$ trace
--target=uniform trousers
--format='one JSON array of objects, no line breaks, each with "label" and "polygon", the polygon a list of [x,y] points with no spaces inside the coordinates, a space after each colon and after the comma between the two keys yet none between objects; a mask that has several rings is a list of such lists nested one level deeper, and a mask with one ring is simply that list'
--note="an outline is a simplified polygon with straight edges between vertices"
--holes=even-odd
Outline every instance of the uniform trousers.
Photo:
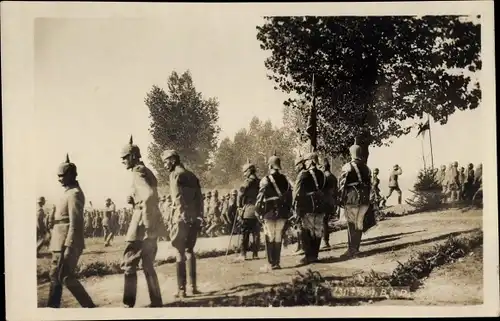
[{"label": "uniform trousers", "polygon": [[317,260],[318,258],[321,241],[324,231],[324,213],[306,213],[302,219],[302,244],[306,260]]},{"label": "uniform trousers", "polygon": [[82,249],[70,247],[64,249],[61,251],[52,251],[52,258],[50,276],[51,282],[47,306],[53,308],[60,308],[63,289],[64,284],[72,294],[82,307],[89,308],[96,307],[89,295],[80,282],[76,279],[75,272],[76,267],[82,252]]},{"label": "uniform trousers", "polygon": [[286,223],[286,219],[276,218],[278,219],[264,219],[264,232],[266,240],[266,248],[268,263],[272,266],[279,266],[281,254],[282,242],[283,231]]},{"label": "uniform trousers", "polygon": [[257,218],[243,218],[241,225],[241,232],[242,234],[240,248],[240,253],[242,256],[246,256],[246,252],[250,249],[250,235],[252,235],[253,241],[251,250],[255,258],[258,254],[260,243],[260,226],[259,222]]},{"label": "uniform trousers", "polygon": [[369,205],[345,205],[345,214],[348,225],[348,253],[355,253],[359,251],[363,230],[363,223],[364,217],[366,213],[369,208]]},{"label": "uniform trousers", "polygon": [[151,307],[162,307],[162,299],[157,275],[154,267],[154,263],[157,252],[157,238],[151,238],[140,241],[129,241],[123,255],[122,269],[124,270],[124,288],[123,303],[128,306],[131,307],[135,306],[137,291],[137,269],[140,262],[142,261],[142,266],[148,289],[151,302]]},{"label": "uniform trousers", "polygon": [[[187,273],[188,271],[192,290],[197,291],[196,266],[196,258],[194,254],[194,248],[196,244],[198,235],[200,228],[200,224],[196,222],[190,223],[183,221],[177,223],[176,228],[173,228],[170,236],[172,245],[176,250],[176,265],[178,289],[180,291],[185,291],[187,282]],[[186,270],[186,264],[188,270]]]},{"label": "uniform trousers", "polygon": [[398,204],[401,204],[402,202],[402,193],[401,189],[397,186],[391,186],[393,187],[389,187],[389,193],[386,197],[386,201],[392,194],[395,190],[398,195]]}]

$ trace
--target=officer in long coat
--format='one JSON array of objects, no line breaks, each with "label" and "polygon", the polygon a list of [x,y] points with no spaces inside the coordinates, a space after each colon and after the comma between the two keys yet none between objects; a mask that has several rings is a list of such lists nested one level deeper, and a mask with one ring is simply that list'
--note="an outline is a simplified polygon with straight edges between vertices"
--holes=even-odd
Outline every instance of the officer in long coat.
[{"label": "officer in long coat", "polygon": [[252,235],[254,240],[253,244],[252,253],[254,259],[258,258],[258,253],[260,242],[260,227],[259,222],[256,216],[255,204],[259,190],[259,178],[257,177],[255,165],[248,161],[242,168],[243,174],[245,179],[239,190],[238,206],[241,217],[237,218],[241,221],[241,232],[242,234],[240,246],[240,255],[238,260],[246,260],[246,253],[249,247],[249,243],[250,235]]},{"label": "officer in long coat", "polygon": [[162,158],[166,167],[170,173],[170,187],[173,204],[173,214],[174,219],[172,229],[171,239],[172,245],[177,251],[176,256],[176,263],[178,287],[177,298],[182,298],[186,296],[186,264],[190,281],[192,296],[200,293],[197,287],[196,260],[194,249],[201,226],[203,218],[203,204],[200,181],[195,174],[185,168],[181,162],[179,154],[174,150],[168,150],[162,153]]},{"label": "officer in long coat", "polygon": [[53,308],[59,308],[61,303],[63,285],[66,286],[82,307],[92,308],[96,307],[92,300],[80,282],[76,279],[75,270],[80,257],[85,246],[84,239],[83,210],[84,212],[85,196],[77,180],[77,169],[75,164],[71,163],[67,154],[66,161],[59,166],[58,171],[59,181],[65,190],[62,198],[54,216],[53,227],[53,231],[49,249],[52,253],[52,262],[50,274],[51,281],[47,306]]},{"label": "officer in long coat", "polygon": [[126,169],[132,171],[132,190],[127,199],[127,203],[131,205],[133,209],[132,215],[125,240],[127,243],[124,253],[122,266],[124,270],[124,288],[123,301],[124,307],[134,307],[136,302],[137,288],[137,269],[140,261],[142,261],[142,265],[149,293],[151,303],[150,307],[162,307],[162,299],[157,274],[154,267],[154,263],[158,249],[157,244],[158,237],[161,232],[161,213],[158,206],[159,200],[157,188],[158,183],[156,178],[152,171],[141,161],[141,156],[139,147],[134,144],[131,136],[129,143],[122,150],[121,157]]},{"label": "officer in long coat", "polygon": [[362,148],[358,145],[352,145],[349,150],[351,155],[351,161],[345,164],[342,168],[339,184],[339,192],[341,199],[341,205],[344,209],[344,211],[348,224],[348,250],[341,256],[347,258],[355,256],[359,251],[363,230],[363,223],[364,217],[369,208],[370,202],[371,178],[371,171],[361,157],[362,153]]},{"label": "officer in long coat", "polygon": [[325,176],[322,171],[317,168],[315,160],[317,159],[316,153],[310,153],[304,158],[305,164],[305,170],[301,171],[298,176],[295,184],[294,193],[295,212],[301,219],[302,236],[304,252],[304,257],[300,260],[300,264],[308,264],[318,261],[319,250],[323,233],[325,206],[325,195],[327,194],[328,186]]},{"label": "officer in long coat", "polygon": [[257,213],[264,222],[264,228],[268,265],[264,268],[268,270],[282,269],[280,265],[283,232],[287,221],[291,216],[292,202],[293,202],[292,189],[285,175],[280,172],[281,168],[281,160],[278,156],[274,155],[268,159],[269,174],[261,179],[256,204]]}]

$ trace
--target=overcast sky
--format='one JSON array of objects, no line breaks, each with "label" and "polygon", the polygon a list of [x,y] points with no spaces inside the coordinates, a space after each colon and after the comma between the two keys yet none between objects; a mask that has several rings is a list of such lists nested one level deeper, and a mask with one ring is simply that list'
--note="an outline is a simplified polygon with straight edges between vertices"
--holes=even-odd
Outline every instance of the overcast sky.
[{"label": "overcast sky", "polygon": [[[35,25],[35,97],[39,155],[37,185],[38,194],[47,196],[49,202],[57,201],[61,189],[57,182],[56,169],[68,153],[78,167],[79,179],[88,200],[100,207],[106,197],[112,197],[117,205],[123,206],[131,184],[130,176],[121,163],[119,152],[131,133],[145,155],[150,142],[148,110],[144,103],[144,97],[153,84],[166,88],[167,77],[174,70],[180,73],[190,69],[196,88],[206,97],[216,97],[220,100],[219,114],[220,138],[231,137],[242,127],[246,127],[253,116],[270,120],[279,127],[282,123],[282,103],[287,96],[273,89],[273,83],[267,79],[264,61],[268,54],[260,49],[256,36],[256,26],[263,22],[259,16],[226,15],[222,20],[220,10],[207,14],[172,16],[163,20],[141,19],[37,19]],[[484,153],[481,141],[485,108],[489,105],[473,111],[458,112],[452,116],[446,126],[431,125],[435,165],[457,160],[460,164],[482,162]],[[404,184],[411,184],[416,173],[422,165],[421,141],[413,133],[397,140],[389,147],[371,149],[370,168],[379,167],[383,180],[396,162],[403,168]],[[426,154],[430,154],[426,135]]]}]

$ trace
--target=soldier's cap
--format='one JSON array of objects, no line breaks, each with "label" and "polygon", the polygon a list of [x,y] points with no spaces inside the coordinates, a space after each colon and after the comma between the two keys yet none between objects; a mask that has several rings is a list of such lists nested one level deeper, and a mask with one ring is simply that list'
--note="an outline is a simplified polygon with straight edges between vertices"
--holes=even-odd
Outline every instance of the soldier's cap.
[{"label": "soldier's cap", "polygon": [[121,157],[123,158],[129,155],[134,155],[138,158],[141,158],[140,149],[138,146],[133,143],[133,138],[131,134],[130,138],[129,143],[122,148],[121,153]]},{"label": "soldier's cap", "polygon": [[109,198],[107,198],[106,201],[109,202],[112,200]]},{"label": "soldier's cap", "polygon": [[379,171],[378,167],[377,169],[376,167],[373,172],[376,173],[380,172]]},{"label": "soldier's cap", "polygon": [[232,192],[233,195],[237,195],[238,193],[238,192],[235,188]]},{"label": "soldier's cap", "polygon": [[211,191],[207,191],[206,194],[207,196],[211,196],[212,192]]},{"label": "soldier's cap", "polygon": [[469,163],[468,166],[469,168],[473,168],[474,165],[471,163]]},{"label": "soldier's cap", "polygon": [[305,160],[310,160],[316,162],[314,163],[318,163],[318,157],[317,153],[313,152],[311,152],[307,154],[306,153]]},{"label": "soldier's cap", "polygon": [[67,173],[72,173],[75,177],[77,174],[77,170],[76,165],[69,160],[69,156],[70,155],[66,154],[66,161],[59,165],[58,172],[58,176],[61,176],[66,174]]},{"label": "soldier's cap", "polygon": [[396,164],[395,163],[394,168],[399,168],[399,166],[400,165]]},{"label": "soldier's cap", "polygon": [[171,150],[167,150],[162,153],[162,159],[165,160],[170,158],[173,157],[179,158],[179,155],[177,151],[172,149]]},{"label": "soldier's cap", "polygon": [[456,167],[458,167],[458,162],[456,161],[452,164]]},{"label": "soldier's cap", "polygon": [[42,196],[38,198],[38,202],[40,203],[41,202],[45,202],[45,198]]},{"label": "soldier's cap", "polygon": [[268,160],[268,165],[271,169],[275,169],[279,170],[283,169],[281,167],[281,159],[277,156],[275,151],[274,153]]},{"label": "soldier's cap", "polygon": [[357,145],[358,144],[353,144],[349,149],[350,155],[353,160],[361,160],[361,155],[362,151],[361,146]]}]

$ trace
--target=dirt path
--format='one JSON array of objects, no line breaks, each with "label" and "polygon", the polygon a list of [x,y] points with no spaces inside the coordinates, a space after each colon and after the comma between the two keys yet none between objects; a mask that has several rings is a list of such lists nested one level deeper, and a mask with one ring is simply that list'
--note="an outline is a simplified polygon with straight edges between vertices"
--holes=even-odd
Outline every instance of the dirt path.
[{"label": "dirt path", "polygon": [[[237,297],[261,291],[272,285],[289,282],[297,271],[316,270],[328,279],[337,279],[350,276],[354,273],[365,271],[390,272],[398,265],[397,261],[408,260],[412,252],[431,248],[438,242],[443,242],[451,235],[459,235],[482,227],[482,211],[478,210],[463,212],[455,210],[425,213],[393,218],[380,222],[379,225],[366,233],[362,245],[362,256],[345,262],[337,258],[346,250],[346,231],[340,231],[331,234],[332,249],[321,253],[322,262],[303,267],[296,267],[300,257],[293,255],[294,245],[282,251],[282,270],[264,273],[259,270],[265,263],[264,253],[260,252],[261,259],[237,263],[232,262],[234,255],[227,261],[222,257],[202,259],[198,260],[198,286],[205,295],[186,299],[198,305],[207,305],[212,297],[231,296]],[[121,307],[123,284],[123,275],[110,275],[112,276],[90,278],[83,281],[84,286],[98,305],[104,307]],[[173,295],[177,289],[174,264],[165,264],[157,268],[163,299],[166,306],[174,302]],[[143,275],[140,272],[138,288],[137,307],[142,307],[149,304],[148,292]],[[38,286],[38,305],[44,306],[48,292],[48,284]],[[78,307],[77,303],[66,290],[63,296],[63,307]],[[208,243],[221,241],[203,241]],[[198,248],[205,246],[200,244]]]}]

